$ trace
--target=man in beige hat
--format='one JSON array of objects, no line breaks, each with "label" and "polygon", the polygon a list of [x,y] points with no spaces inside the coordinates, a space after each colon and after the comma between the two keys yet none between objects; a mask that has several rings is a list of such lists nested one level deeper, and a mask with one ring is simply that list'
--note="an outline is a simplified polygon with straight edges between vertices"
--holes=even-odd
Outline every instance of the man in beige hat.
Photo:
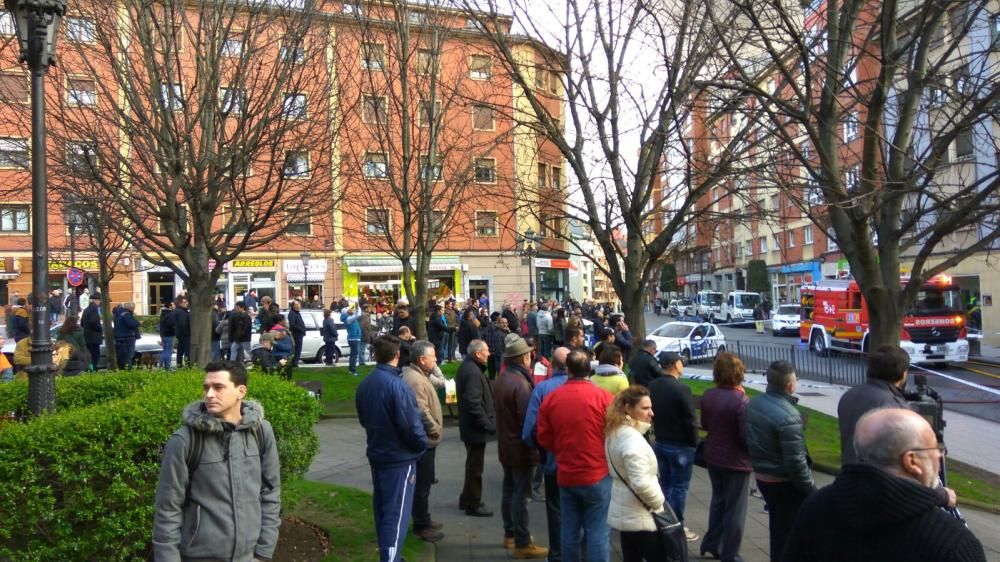
[{"label": "man in beige hat", "polygon": [[549,550],[534,544],[528,526],[527,496],[534,471],[539,461],[538,451],[521,440],[523,425],[533,387],[530,370],[532,349],[522,337],[512,334],[505,338],[503,356],[505,367],[498,378],[494,390],[499,458],[503,469],[502,516],[504,527],[504,547],[513,550],[513,559],[546,559]]}]

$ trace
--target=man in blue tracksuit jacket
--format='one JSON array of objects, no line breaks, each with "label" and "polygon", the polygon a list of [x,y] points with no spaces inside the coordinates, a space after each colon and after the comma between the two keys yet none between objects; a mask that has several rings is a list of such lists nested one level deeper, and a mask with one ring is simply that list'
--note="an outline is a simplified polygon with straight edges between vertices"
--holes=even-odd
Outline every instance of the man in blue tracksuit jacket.
[{"label": "man in blue tracksuit jacket", "polygon": [[400,560],[402,547],[409,524],[416,478],[416,463],[427,448],[428,442],[415,397],[410,387],[402,380],[398,366],[400,340],[394,336],[385,335],[379,337],[374,344],[376,367],[359,385],[356,395],[356,407],[360,424],[365,428],[367,436],[367,455],[372,471],[374,517],[381,562],[396,562]]}]

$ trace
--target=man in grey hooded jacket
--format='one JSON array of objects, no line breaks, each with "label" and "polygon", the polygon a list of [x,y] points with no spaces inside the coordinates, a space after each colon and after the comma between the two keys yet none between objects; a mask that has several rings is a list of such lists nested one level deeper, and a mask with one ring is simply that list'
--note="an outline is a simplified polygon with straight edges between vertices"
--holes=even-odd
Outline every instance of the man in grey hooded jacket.
[{"label": "man in grey hooded jacket", "polygon": [[[186,406],[183,415],[184,424],[168,440],[164,449],[155,505],[153,536],[155,562],[212,561],[248,562],[255,560],[270,560],[276,547],[280,522],[280,467],[274,434],[270,424],[265,420],[262,406],[257,402],[244,400],[247,390],[247,371],[240,362],[216,361],[207,364],[204,382],[204,399]],[[190,452],[200,448],[200,455]]]}]

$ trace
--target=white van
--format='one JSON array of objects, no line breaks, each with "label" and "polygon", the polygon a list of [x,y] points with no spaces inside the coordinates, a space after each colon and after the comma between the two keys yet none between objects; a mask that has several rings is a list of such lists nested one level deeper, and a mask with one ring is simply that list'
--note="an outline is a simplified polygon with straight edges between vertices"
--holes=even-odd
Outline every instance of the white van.
[{"label": "white van", "polygon": [[721,309],[718,319],[724,320],[726,324],[753,322],[754,309],[762,303],[762,297],[758,292],[734,291],[729,293]]}]

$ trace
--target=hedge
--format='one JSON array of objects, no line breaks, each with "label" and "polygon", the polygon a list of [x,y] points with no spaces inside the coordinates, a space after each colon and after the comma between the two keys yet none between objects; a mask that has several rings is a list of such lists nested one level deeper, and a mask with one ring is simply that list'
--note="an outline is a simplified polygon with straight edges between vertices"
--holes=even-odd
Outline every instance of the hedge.
[{"label": "hedge", "polygon": [[[48,560],[137,560],[149,557],[154,500],[162,446],[181,423],[181,412],[185,405],[200,398],[203,371],[184,371],[86,375],[58,380],[59,411],[22,423],[11,423],[0,429],[0,537],[0,560],[23,561]],[[303,476],[318,449],[318,438],[312,428],[318,419],[318,402],[298,386],[273,376],[251,373],[248,398],[260,401],[277,437],[283,482]],[[0,412],[26,402],[27,383],[0,384]]]}]

